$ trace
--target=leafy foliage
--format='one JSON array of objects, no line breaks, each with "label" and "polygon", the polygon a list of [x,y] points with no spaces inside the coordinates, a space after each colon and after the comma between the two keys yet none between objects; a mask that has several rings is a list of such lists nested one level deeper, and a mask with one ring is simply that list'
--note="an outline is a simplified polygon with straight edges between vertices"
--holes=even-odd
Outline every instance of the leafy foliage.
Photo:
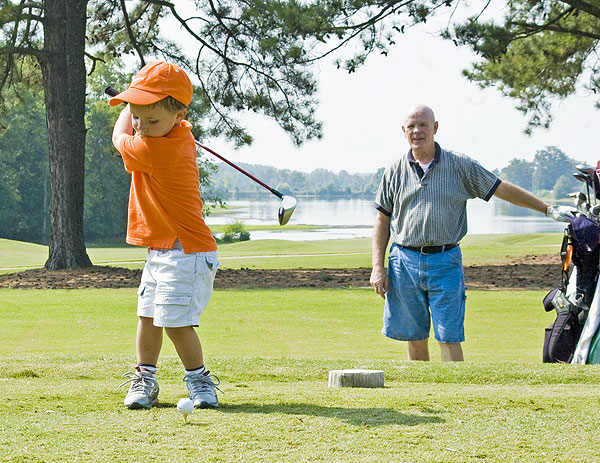
[{"label": "leafy foliage", "polygon": [[549,146],[536,152],[533,161],[529,162],[522,159],[515,159],[511,160],[508,166],[502,169],[500,176],[501,178],[516,184],[530,191],[535,191],[539,192],[544,191],[553,190],[556,199],[564,199],[568,193],[578,188],[578,182],[573,178],[572,173],[576,172],[575,166],[580,162],[568,157],[565,153],[555,146]]},{"label": "leafy foliage", "polygon": [[223,232],[221,236],[218,241],[225,243],[230,243],[250,240],[250,232],[247,231],[243,222],[237,220],[224,226]]},{"label": "leafy foliage", "polygon": [[24,103],[15,107],[1,120],[4,129],[0,138],[0,194],[2,199],[0,203],[0,232],[3,237],[42,243],[47,243],[49,194],[48,171],[44,108],[38,94],[19,89]]},{"label": "leafy foliage", "polygon": [[446,32],[445,37],[453,39],[457,44],[470,46],[482,59],[463,73],[471,80],[477,82],[483,87],[497,86],[503,95],[519,100],[518,109],[529,116],[527,133],[536,127],[548,127],[552,120],[553,100],[563,99],[573,94],[583,85],[595,94],[600,88],[598,50],[600,35],[600,9],[595,2],[584,0],[512,0],[508,4],[502,25],[491,21],[483,22],[476,16]]}]

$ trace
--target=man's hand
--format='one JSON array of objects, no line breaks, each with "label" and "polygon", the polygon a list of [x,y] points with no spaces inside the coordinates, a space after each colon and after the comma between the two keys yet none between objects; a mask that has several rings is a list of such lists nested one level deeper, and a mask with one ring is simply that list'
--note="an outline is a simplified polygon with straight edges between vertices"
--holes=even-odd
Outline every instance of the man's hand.
[{"label": "man's hand", "polygon": [[557,221],[564,222],[572,222],[575,218],[574,214],[575,210],[568,206],[557,206],[549,205],[546,211],[546,216],[550,217]]},{"label": "man's hand", "polygon": [[383,266],[377,266],[372,269],[370,279],[370,283],[373,288],[377,294],[384,298],[388,290],[388,278],[386,270]]}]

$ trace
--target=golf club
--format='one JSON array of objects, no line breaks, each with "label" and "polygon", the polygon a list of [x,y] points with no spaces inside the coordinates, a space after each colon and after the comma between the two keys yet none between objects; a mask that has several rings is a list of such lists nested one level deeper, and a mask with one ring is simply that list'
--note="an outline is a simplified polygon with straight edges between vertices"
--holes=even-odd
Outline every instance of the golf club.
[{"label": "golf club", "polygon": [[590,210],[590,206],[587,200],[587,196],[582,192],[574,192],[568,194],[568,197],[574,198],[574,204],[579,212],[585,214]]},{"label": "golf club", "polygon": [[[297,202],[293,196],[284,195],[275,189],[269,186],[241,168],[209,148],[201,144],[196,140],[194,139],[196,145],[215,156],[240,172],[266,189],[279,198],[281,202],[278,213],[279,224],[283,226],[283,225],[287,224],[295,209]],[[110,86],[105,89],[105,93],[112,97],[116,96],[120,93]]]},{"label": "golf club", "polygon": [[595,169],[590,166],[586,164],[579,164],[575,166],[577,170],[585,175],[589,178],[589,183],[594,193],[594,203],[596,203],[597,195],[600,184],[597,184],[598,182]]},{"label": "golf club", "polygon": [[593,182],[591,186],[590,184],[591,182],[589,176],[580,172],[578,172],[573,174],[574,177],[578,180],[586,184],[587,192],[587,196],[589,199],[590,195],[590,186],[594,187],[593,186]]}]

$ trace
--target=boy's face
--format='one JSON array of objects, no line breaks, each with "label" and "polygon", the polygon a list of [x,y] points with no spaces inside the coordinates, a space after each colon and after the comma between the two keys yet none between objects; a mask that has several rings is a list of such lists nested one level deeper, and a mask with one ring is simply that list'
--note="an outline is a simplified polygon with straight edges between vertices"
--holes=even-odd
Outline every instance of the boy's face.
[{"label": "boy's face", "polygon": [[144,105],[129,104],[132,117],[132,124],[136,132],[146,137],[162,137],[167,135],[173,127],[179,125],[187,113],[185,109],[175,112],[159,105],[150,106]]}]

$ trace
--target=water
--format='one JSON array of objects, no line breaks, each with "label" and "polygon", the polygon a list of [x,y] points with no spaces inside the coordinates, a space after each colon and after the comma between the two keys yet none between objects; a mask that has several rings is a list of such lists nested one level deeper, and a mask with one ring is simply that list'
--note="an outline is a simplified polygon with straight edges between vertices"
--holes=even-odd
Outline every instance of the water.
[{"label": "water", "polygon": [[[261,231],[251,231],[251,240],[270,239],[281,239],[294,241],[370,237],[376,211],[373,206],[373,201],[365,199],[314,199],[298,198],[298,204],[290,220],[289,225],[303,224],[323,227],[313,230],[290,230],[284,226],[277,230]],[[514,206],[499,200],[493,199],[488,203],[481,200],[469,200],[467,210],[470,234],[533,233],[560,232],[564,231],[564,225],[546,217],[539,213]],[[261,201],[254,200],[238,201],[227,201],[230,209],[227,213],[210,215],[206,220],[208,225],[223,225],[238,219],[247,225],[278,225],[277,215],[280,201],[274,198]]]}]

